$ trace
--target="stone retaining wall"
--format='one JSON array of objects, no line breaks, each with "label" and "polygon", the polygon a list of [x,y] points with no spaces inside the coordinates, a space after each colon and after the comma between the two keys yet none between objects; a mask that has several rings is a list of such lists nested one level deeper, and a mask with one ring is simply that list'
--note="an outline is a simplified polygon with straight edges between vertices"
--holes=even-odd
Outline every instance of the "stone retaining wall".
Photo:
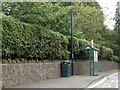
[{"label": "stone retaining wall", "polygon": [[78,61],[74,62],[74,74],[76,75],[80,75],[89,74],[89,61],[87,60],[83,61]]},{"label": "stone retaining wall", "polygon": [[[89,65],[89,61],[87,60],[84,61],[78,61],[74,62],[74,71],[75,75],[85,75],[83,74],[89,75],[90,73],[89,67],[90,69]],[[111,70],[116,69],[118,69],[118,63],[106,60],[99,60],[98,65],[99,72]]]},{"label": "stone retaining wall", "polygon": [[4,87],[13,87],[19,85],[25,84],[32,83],[47,79],[51,79],[60,77],[60,65],[58,64],[61,64],[56,62],[54,63],[40,63],[36,64],[32,63],[26,64],[4,64],[2,68],[3,69],[2,74],[3,83]]},{"label": "stone retaining wall", "polygon": [[115,69],[117,68],[118,70],[118,63],[111,61],[104,60],[100,60],[99,63],[99,72],[106,71],[110,70]]},{"label": "stone retaining wall", "polygon": [[[60,78],[60,63],[62,62],[59,62],[55,61],[57,62],[45,63],[40,63],[36,64],[36,63],[18,64],[3,64],[2,67],[2,80],[3,86],[7,88],[14,87],[18,85],[19,85],[38,82],[42,80],[49,79]],[[89,74],[89,61],[85,60],[87,61],[75,61],[74,64],[74,74],[76,75],[80,75]],[[118,67],[117,63],[112,62],[108,61],[99,61],[99,71],[103,71],[110,70],[118,68]]]}]

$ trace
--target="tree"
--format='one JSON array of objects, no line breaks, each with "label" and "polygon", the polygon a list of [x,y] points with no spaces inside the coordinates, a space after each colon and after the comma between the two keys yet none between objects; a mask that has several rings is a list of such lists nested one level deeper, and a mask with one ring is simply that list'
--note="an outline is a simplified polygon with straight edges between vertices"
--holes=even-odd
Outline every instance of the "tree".
[{"label": "tree", "polygon": [[7,2],[3,3],[3,13],[7,15],[10,15],[15,18],[23,22],[30,23],[34,24],[39,26],[39,25],[50,30],[51,30],[62,33],[62,34],[67,35],[65,34],[69,35],[70,20],[69,13],[69,7],[65,6],[61,3],[53,3],[49,2],[47,3],[43,3],[27,2],[18,2],[6,3]]},{"label": "tree", "polygon": [[97,7],[95,8],[101,9],[99,4],[96,0],[93,2],[82,2],[86,5],[88,5],[92,7]]},{"label": "tree", "polygon": [[117,34],[116,34],[118,37],[117,42],[120,46],[120,39],[119,41],[120,35],[120,1],[116,3],[118,4],[117,5],[115,18],[116,23],[115,24],[115,28],[114,29],[116,30]]},{"label": "tree", "polygon": [[104,17],[101,10],[95,7],[92,7],[88,5],[80,4],[81,5],[77,5],[73,8],[74,22],[74,28],[78,28],[77,29],[85,34],[85,38],[88,40],[92,40],[92,39],[98,43],[99,39],[101,40],[102,36],[101,38],[101,30],[102,30],[104,26],[103,21],[104,21]]},{"label": "tree", "polygon": [[120,1],[116,3],[118,4],[117,5],[115,18],[116,23],[115,24],[115,30],[119,30],[120,32]]},{"label": "tree", "polygon": [[119,41],[120,37],[120,0],[118,3],[117,1],[117,6],[116,10],[115,21],[116,21],[114,30],[118,33],[116,34],[117,38],[116,41],[115,39],[116,43],[116,46],[115,46],[117,49],[116,48],[117,52],[118,53],[116,53],[118,57],[119,55],[119,62],[120,60],[120,39]]}]

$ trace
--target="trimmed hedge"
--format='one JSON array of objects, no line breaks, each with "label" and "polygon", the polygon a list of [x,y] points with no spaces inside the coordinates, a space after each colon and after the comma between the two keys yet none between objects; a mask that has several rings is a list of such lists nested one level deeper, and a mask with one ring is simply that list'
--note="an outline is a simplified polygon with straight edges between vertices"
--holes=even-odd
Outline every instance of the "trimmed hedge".
[{"label": "trimmed hedge", "polygon": [[110,48],[108,48],[104,46],[102,46],[100,51],[101,51],[102,56],[101,57],[101,58],[109,60],[111,60],[111,59],[113,55],[113,50]]},{"label": "trimmed hedge", "polygon": [[116,62],[119,62],[119,57],[115,55],[113,55],[111,59],[112,60]]},{"label": "trimmed hedge", "polygon": [[111,59],[113,55],[113,50],[111,48],[107,48],[107,47],[96,44],[95,43],[95,47],[99,49],[99,57],[100,59],[104,59],[111,60]]},{"label": "trimmed hedge", "polygon": [[68,45],[68,41],[66,37],[59,33],[54,32],[49,30],[46,30],[39,26],[39,27],[32,25],[24,23],[21,22],[9,16],[5,16],[5,14],[2,18],[3,29],[2,48],[2,54],[3,58],[13,58],[11,59],[18,58],[36,59],[68,59],[69,57],[69,52],[67,47]]},{"label": "trimmed hedge", "polygon": [[[2,19],[1,17],[3,27],[2,36],[2,55],[3,59],[11,58],[12,59],[18,58],[31,59],[37,59],[41,60],[45,59],[54,60],[58,59],[61,60],[68,59],[70,58],[71,44],[71,38],[72,37],[68,36],[67,37],[57,32],[52,32],[54,31],[47,30],[41,26],[38,27],[38,26],[33,25],[24,23],[17,20],[10,16],[7,16],[3,15]],[[75,37],[73,37],[74,45],[74,51],[75,59],[88,59],[88,53],[83,50],[87,44],[90,44],[90,42],[84,39],[78,39]],[[104,47],[105,46],[100,46],[97,44],[95,44],[95,48],[96,47],[100,50],[99,57],[110,60],[111,58],[115,58],[116,60],[116,57],[113,57],[113,53],[112,49]]]}]

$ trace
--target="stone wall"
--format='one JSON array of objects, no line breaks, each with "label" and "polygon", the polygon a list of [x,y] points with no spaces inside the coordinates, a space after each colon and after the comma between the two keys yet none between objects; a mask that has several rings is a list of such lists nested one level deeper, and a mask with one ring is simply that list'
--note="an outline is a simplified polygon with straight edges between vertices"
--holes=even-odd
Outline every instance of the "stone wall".
[{"label": "stone wall", "polygon": [[99,72],[106,71],[110,70],[115,69],[117,68],[118,70],[118,63],[111,61],[104,60],[100,60],[99,63]]},{"label": "stone wall", "polygon": [[2,74],[3,83],[4,87],[13,87],[19,85],[37,82],[43,80],[47,79],[51,79],[60,77],[60,62],[56,62],[54,63],[40,63],[36,64],[32,63],[26,64],[4,64],[2,68],[3,69]]},{"label": "stone wall", "polygon": [[[78,61],[74,62],[74,71],[75,75],[85,75],[83,74],[89,75],[90,73],[89,67],[90,69],[89,65],[89,61],[87,60],[84,61]],[[99,72],[111,70],[116,69],[118,69],[118,63],[106,60],[99,60],[98,65]]]},{"label": "stone wall", "polygon": [[78,61],[74,62],[74,74],[76,75],[80,75],[89,74],[89,61],[87,60],[83,61]]},{"label": "stone wall", "polygon": [[[37,63],[39,64],[34,63],[18,64],[3,64],[2,67],[2,80],[3,86],[7,88],[14,87],[18,85],[19,85],[38,82],[42,80],[49,79],[60,78],[61,74],[60,73],[60,64],[61,62],[57,61],[59,62],[55,61],[57,62],[45,63]],[[75,61],[74,64],[74,74],[77,75],[81,75],[88,74],[89,76],[89,61],[85,60],[86,61]],[[117,68],[117,63],[112,62],[108,61],[101,61],[103,60],[99,61],[99,71],[104,71],[113,69]]]}]

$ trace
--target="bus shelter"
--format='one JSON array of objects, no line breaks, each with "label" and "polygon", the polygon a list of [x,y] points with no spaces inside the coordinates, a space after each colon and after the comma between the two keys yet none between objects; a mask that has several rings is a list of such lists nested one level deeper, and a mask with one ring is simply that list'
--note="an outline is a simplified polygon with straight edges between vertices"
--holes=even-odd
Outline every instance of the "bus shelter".
[{"label": "bus shelter", "polygon": [[98,49],[97,48],[93,48],[89,45],[88,44],[85,48],[85,50],[89,52],[89,59],[90,63],[89,61],[90,70],[90,74],[91,76],[95,76],[98,75]]}]

